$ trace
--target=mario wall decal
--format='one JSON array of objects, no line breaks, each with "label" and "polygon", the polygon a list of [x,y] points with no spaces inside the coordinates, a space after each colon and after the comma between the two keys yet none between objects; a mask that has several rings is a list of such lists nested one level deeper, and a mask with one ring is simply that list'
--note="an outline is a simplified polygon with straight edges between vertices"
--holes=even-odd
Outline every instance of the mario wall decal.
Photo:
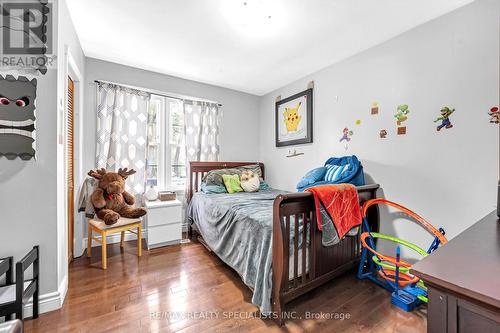
[{"label": "mario wall decal", "polygon": [[339,141],[340,143],[344,142],[344,149],[347,150],[348,150],[348,145],[351,140],[352,135],[354,134],[352,130],[350,130],[346,127],[347,128],[344,128],[342,132],[342,136]]}]

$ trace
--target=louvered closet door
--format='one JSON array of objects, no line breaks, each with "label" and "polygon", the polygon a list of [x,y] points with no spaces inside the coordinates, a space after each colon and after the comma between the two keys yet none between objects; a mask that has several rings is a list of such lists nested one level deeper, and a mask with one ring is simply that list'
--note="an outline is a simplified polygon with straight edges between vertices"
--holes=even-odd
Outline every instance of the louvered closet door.
[{"label": "louvered closet door", "polygon": [[66,145],[67,149],[67,186],[68,194],[67,192],[68,222],[68,261],[71,262],[73,258],[74,221],[74,81],[68,76],[68,94],[67,117],[67,131],[66,135],[67,139]]}]

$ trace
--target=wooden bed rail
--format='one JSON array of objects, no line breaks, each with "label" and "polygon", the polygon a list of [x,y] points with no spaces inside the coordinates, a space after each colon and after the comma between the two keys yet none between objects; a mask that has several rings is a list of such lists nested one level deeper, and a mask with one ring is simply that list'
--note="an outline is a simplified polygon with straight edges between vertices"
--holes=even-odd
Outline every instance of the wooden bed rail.
[{"label": "wooden bed rail", "polygon": [[[294,299],[323,284],[354,267],[358,263],[361,250],[359,236],[346,237],[337,244],[333,246],[326,247],[321,244],[322,236],[316,225],[316,215],[313,194],[306,192],[279,195],[274,201],[273,218],[273,241],[272,245],[273,255],[272,265],[273,281],[272,303],[274,314],[281,326],[283,322],[283,314],[285,310],[285,305]],[[360,204],[375,197],[379,184],[357,187]],[[368,213],[367,217],[373,230],[379,230],[379,222],[378,209],[375,205]]]}]

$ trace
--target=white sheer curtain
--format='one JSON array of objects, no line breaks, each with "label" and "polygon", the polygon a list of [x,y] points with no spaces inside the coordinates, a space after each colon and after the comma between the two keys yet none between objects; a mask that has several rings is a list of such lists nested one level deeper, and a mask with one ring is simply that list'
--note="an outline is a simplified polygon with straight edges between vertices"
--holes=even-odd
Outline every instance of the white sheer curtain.
[{"label": "white sheer curtain", "polygon": [[186,142],[186,156],[187,162],[192,161],[219,161],[220,147],[219,141],[221,114],[221,110],[219,105],[215,103],[203,102],[184,100],[185,144]]},{"label": "white sheer curtain", "polygon": [[134,169],[137,173],[129,177],[126,182],[127,190],[139,196],[144,192],[145,178],[147,131],[147,111],[150,94],[145,92],[112,84],[97,83],[97,126],[96,167],[112,171],[124,168]]}]

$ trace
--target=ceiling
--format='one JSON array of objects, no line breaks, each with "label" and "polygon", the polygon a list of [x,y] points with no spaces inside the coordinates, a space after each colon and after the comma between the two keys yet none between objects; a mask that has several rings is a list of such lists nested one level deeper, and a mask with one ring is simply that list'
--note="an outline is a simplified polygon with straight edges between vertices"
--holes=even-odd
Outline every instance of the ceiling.
[{"label": "ceiling", "polygon": [[255,94],[262,95],[309,74],[383,42],[414,27],[469,3],[474,0],[181,0],[66,0],[85,55],[91,57]]}]

